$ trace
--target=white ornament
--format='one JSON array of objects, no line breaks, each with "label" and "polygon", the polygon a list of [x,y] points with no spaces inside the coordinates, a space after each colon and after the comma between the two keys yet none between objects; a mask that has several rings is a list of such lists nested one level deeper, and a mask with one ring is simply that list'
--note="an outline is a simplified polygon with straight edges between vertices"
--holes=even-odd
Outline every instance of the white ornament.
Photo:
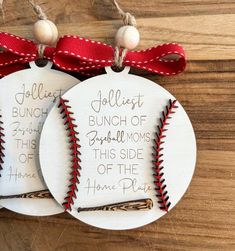
[{"label": "white ornament", "polygon": [[[2,166],[0,181],[0,195],[14,195],[42,190],[47,189],[41,174],[38,153],[39,139],[43,124],[53,104],[63,92],[79,82],[77,79],[65,73],[51,69],[52,63],[49,61],[45,67],[38,67],[34,62],[30,62],[30,68],[13,73],[5,77],[0,80],[0,113],[2,117],[4,132],[5,136],[4,151],[5,157]],[[38,216],[51,215],[61,213],[64,209],[53,199],[6,199],[0,200],[1,206],[16,212],[28,215]]]},{"label": "white ornament", "polygon": [[126,25],[127,26],[123,26],[117,31],[115,39],[116,40],[116,44],[121,47],[125,48],[129,50],[131,50],[138,46],[140,38],[140,35],[138,31],[134,26]]},{"label": "white ornament", "polygon": [[41,44],[48,45],[52,45],[57,41],[58,37],[58,31],[56,26],[52,21],[45,19],[47,20],[39,20],[34,24],[33,29],[33,34],[36,40]]},{"label": "white ornament", "polygon": [[[73,121],[77,126],[80,148],[81,166],[77,195],[70,213],[78,219],[86,223],[100,228],[122,230],[140,227],[158,219],[166,213],[159,209],[158,200],[154,187],[152,156],[153,151],[152,147],[158,121],[162,115],[162,111],[170,99],[175,99],[168,91],[150,80],[128,73],[129,69],[127,66],[121,73],[114,72],[108,67],[105,74],[86,80],[75,86],[65,93],[62,98],[68,101],[69,111],[72,112]],[[163,145],[164,163],[164,175],[171,204],[170,210],[177,204],[187,189],[191,180],[194,171],[196,158],[196,145],[194,132],[188,116],[182,106],[177,102],[177,110],[172,116]],[[65,129],[63,114],[57,104],[53,107],[46,120],[42,132],[40,142],[40,159],[41,167],[45,181],[55,199],[62,205],[67,194],[71,178],[71,153],[68,133]],[[120,202],[140,199],[151,198],[153,202],[153,207],[150,211],[109,212],[105,211],[91,212],[77,212],[78,207],[95,207]]]}]

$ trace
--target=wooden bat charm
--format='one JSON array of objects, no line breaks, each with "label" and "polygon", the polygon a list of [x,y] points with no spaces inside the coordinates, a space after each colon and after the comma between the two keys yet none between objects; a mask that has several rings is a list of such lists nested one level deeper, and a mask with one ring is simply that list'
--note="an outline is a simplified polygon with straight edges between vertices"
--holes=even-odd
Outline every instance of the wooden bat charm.
[{"label": "wooden bat charm", "polygon": [[153,206],[153,202],[149,197],[148,199],[144,199],[129,201],[122,202],[111,204],[95,207],[91,207],[83,208],[79,207],[77,211],[79,212],[88,211],[139,211],[150,210]]},{"label": "wooden bat charm", "polygon": [[1,196],[0,194],[0,199],[4,199],[21,198],[38,199],[42,199],[53,198],[50,192],[48,191],[50,190],[43,190],[39,191],[31,192],[20,194],[15,195],[11,195]]}]

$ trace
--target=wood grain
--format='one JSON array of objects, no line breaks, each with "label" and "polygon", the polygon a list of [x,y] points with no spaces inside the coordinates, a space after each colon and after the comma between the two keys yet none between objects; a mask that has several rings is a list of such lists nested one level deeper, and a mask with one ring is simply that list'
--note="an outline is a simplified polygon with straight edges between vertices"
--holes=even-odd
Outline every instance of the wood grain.
[{"label": "wood grain", "polygon": [[[186,72],[178,76],[169,78],[158,76],[135,70],[132,72],[144,76],[160,84],[167,89],[182,103],[189,115],[196,133],[198,150],[196,171],[189,189],[179,204],[167,215],[156,222],[138,229],[126,231],[107,231],[88,226],[74,219],[67,214],[63,214],[51,217],[30,217],[16,214],[5,209],[0,210],[0,251],[44,251],[57,250],[62,251],[91,250],[106,251],[183,250],[187,251],[216,250],[231,251],[235,249],[235,101],[235,2],[230,0],[162,0],[136,1],[119,0],[122,7],[136,15],[141,35],[141,41],[140,48],[152,46],[157,43],[172,41],[182,43],[186,48],[189,62]],[[61,34],[77,34],[94,39],[112,43],[116,29],[122,24],[114,8],[109,0],[99,1],[38,0],[46,11],[49,17],[57,23]],[[5,4],[6,22],[1,26],[1,30],[32,38],[31,25],[35,18],[27,1],[7,0]]]},{"label": "wood grain", "polygon": [[[137,20],[141,38],[139,49],[153,46],[157,44],[171,41],[183,44],[187,52],[188,58],[191,60],[222,60],[233,59],[233,55],[235,55],[235,24],[235,15],[229,14],[223,14],[225,15],[194,16],[151,18],[141,18]],[[83,20],[83,22],[66,24],[58,24],[58,28],[61,36],[67,34],[75,34],[107,43],[113,44],[115,33],[122,24],[121,20],[90,21],[89,23]],[[0,30],[31,38],[32,38],[32,25],[12,26],[3,26]]]}]

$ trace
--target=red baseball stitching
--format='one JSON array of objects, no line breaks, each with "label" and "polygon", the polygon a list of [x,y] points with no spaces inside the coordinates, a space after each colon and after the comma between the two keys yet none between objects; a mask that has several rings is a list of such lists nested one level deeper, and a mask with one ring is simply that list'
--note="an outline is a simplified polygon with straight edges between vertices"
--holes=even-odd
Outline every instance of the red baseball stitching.
[{"label": "red baseball stitching", "polygon": [[71,207],[74,203],[74,199],[76,199],[77,184],[79,184],[79,180],[80,174],[79,169],[81,169],[80,163],[81,161],[79,157],[80,153],[79,148],[80,148],[78,134],[79,134],[76,130],[77,125],[74,124],[75,118],[71,117],[74,113],[70,111],[71,107],[71,106],[68,105],[69,101],[62,98],[60,98],[58,108],[61,108],[60,113],[65,122],[64,123],[65,127],[66,125],[66,130],[68,130],[69,131],[68,136],[70,140],[71,147],[70,147],[72,159],[72,172],[70,173],[71,177],[69,186],[68,187],[67,197],[64,198],[64,202],[63,205],[65,209],[65,211],[70,210],[71,212]]},{"label": "red baseball stitching", "polygon": [[161,210],[168,212],[171,203],[169,200],[169,196],[167,191],[166,188],[165,180],[163,170],[164,166],[162,166],[163,161],[162,157],[163,157],[162,151],[163,149],[162,144],[164,144],[163,138],[167,137],[164,133],[168,130],[165,127],[169,125],[168,120],[171,119],[170,115],[174,113],[174,109],[178,108],[179,107],[174,104],[178,101],[174,100],[173,102],[170,98],[169,103],[166,107],[166,111],[162,110],[162,116],[160,119],[160,127],[158,124],[158,132],[156,132],[156,137],[154,140],[155,146],[153,147],[154,151],[153,156],[154,160],[153,161],[154,166],[153,168],[154,172],[153,177],[154,175],[154,179],[155,189],[157,193],[156,196],[157,196],[159,205]]},{"label": "red baseball stitching", "polygon": [[[3,145],[6,142],[2,139],[6,136],[5,135],[3,132],[4,130],[3,126],[3,122],[1,120],[2,116],[0,114],[0,172],[3,168],[2,166],[4,162],[4,158],[5,156],[4,151],[5,149]],[[0,176],[1,178],[1,173]]]}]

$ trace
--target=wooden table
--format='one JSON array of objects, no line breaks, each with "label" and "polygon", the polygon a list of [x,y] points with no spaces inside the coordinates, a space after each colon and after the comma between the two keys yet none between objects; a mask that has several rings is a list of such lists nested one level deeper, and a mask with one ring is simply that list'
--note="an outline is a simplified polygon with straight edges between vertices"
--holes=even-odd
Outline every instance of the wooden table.
[{"label": "wooden table", "polygon": [[[159,43],[172,41],[181,43],[185,46],[188,56],[188,66],[186,72],[176,77],[163,77],[137,71],[133,71],[157,82],[172,93],[183,105],[190,117],[196,133],[198,151],[196,171],[191,184],[186,194],[178,205],[167,215],[156,222],[135,230],[125,231],[107,231],[88,226],[74,219],[70,215],[66,214],[50,217],[30,217],[17,214],[4,209],[0,210],[0,251],[6,251],[10,250],[17,251],[81,250],[120,251],[133,250],[137,251],[148,250],[226,250],[230,251],[235,250],[235,81],[235,1],[227,0],[164,0],[134,1],[120,0],[119,2],[123,9],[135,14],[141,35],[141,41],[140,48],[146,48]],[[116,11],[109,0],[99,1],[40,0],[38,1],[51,19],[57,23],[61,34],[76,34],[112,44],[114,35],[118,27],[122,24]],[[35,17],[27,1],[7,0],[5,4],[5,11],[6,19],[0,30],[31,38],[31,26]]]}]

